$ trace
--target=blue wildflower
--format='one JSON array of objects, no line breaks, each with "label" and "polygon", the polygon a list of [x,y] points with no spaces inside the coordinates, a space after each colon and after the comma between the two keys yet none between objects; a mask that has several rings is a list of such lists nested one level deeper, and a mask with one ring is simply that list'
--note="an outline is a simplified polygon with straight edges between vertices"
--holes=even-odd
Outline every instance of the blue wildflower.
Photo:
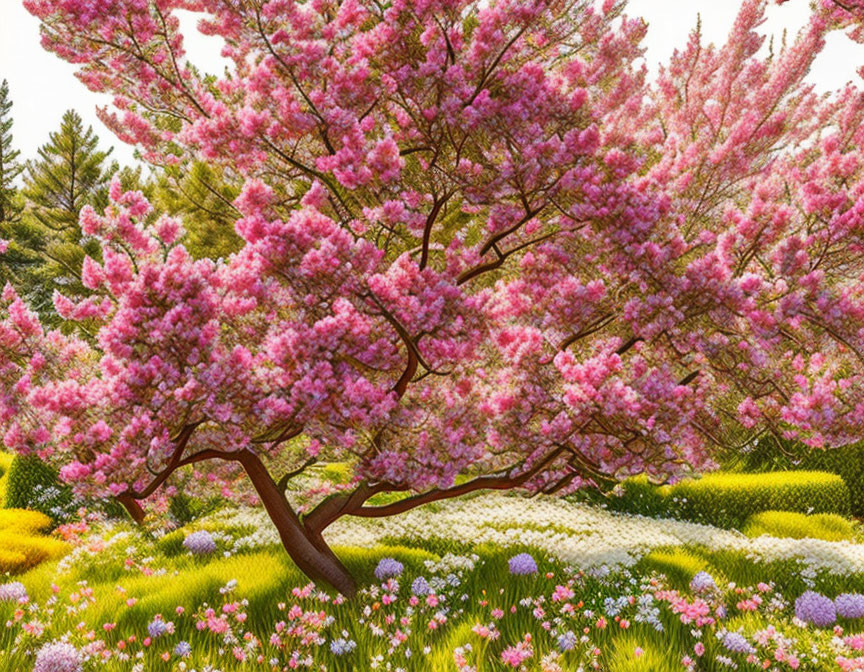
[{"label": "blue wildflower", "polygon": [[514,556],[509,560],[509,570],[512,575],[529,575],[537,573],[538,569],[536,562],[530,554],[526,553],[522,553]]},{"label": "blue wildflower", "polygon": [[383,580],[388,578],[400,576],[404,570],[403,564],[392,558],[382,558],[379,562],[374,572],[375,575],[378,580]]}]

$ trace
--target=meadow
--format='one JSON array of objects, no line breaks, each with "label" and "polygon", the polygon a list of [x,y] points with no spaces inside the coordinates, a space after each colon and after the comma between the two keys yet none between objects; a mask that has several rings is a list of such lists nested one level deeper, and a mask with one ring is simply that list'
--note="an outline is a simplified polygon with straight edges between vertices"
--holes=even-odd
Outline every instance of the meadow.
[{"label": "meadow", "polygon": [[[864,670],[864,535],[847,512],[756,511],[739,529],[634,512],[645,505],[646,485],[635,481],[629,494],[610,502],[486,493],[428,505],[387,521],[345,518],[327,531],[327,538],[363,587],[352,601],[310,583],[292,564],[266,514],[257,507],[219,506],[182,524],[169,514],[151,517],[143,528],[97,511],[78,510],[59,525],[43,513],[14,509],[0,511],[6,577],[0,587],[0,669],[51,672],[103,670],[107,672],[286,670],[452,672],[607,670],[611,672],[750,669],[791,670]],[[722,502],[731,477],[753,502],[746,478],[722,476],[711,501]],[[815,481],[781,473],[772,491]],[[824,473],[822,488],[838,488],[837,481]],[[845,507],[842,493],[833,508]]]}]

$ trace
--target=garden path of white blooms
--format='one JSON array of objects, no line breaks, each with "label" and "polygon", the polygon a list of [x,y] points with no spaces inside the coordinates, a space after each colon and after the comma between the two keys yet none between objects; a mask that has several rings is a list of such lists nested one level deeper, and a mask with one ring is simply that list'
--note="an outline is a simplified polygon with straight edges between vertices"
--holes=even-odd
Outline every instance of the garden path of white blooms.
[{"label": "garden path of white blooms", "polygon": [[[325,534],[330,545],[372,547],[386,538],[428,538],[437,534],[458,543],[477,544],[486,542],[506,546],[529,545],[582,569],[633,565],[642,556],[658,547],[698,545],[714,551],[739,551],[756,561],[798,560],[805,572],[823,571],[838,575],[864,570],[864,544],[845,541],[833,542],[819,540],[769,537],[749,538],[740,533],[700,524],[615,513],[587,505],[548,498],[529,499],[493,493],[462,501],[436,503],[387,520],[343,519],[331,526]],[[241,509],[214,515],[225,522],[255,526],[256,532],[235,542],[235,548],[279,544],[278,534],[263,511],[255,509]]]}]

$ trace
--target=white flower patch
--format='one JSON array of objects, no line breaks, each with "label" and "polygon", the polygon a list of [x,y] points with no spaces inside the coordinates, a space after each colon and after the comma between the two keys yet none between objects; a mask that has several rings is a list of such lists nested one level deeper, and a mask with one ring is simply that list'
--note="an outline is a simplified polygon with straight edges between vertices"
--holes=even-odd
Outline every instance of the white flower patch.
[{"label": "white flower patch", "polygon": [[[400,515],[386,518],[342,518],[326,530],[325,537],[331,545],[373,547],[386,538],[427,538],[438,535],[463,544],[491,543],[504,547],[527,545],[537,548],[562,561],[583,569],[598,569],[630,566],[655,548],[667,546],[701,545],[715,551],[724,550],[742,552],[755,561],[797,560],[810,571],[825,571],[838,575],[864,571],[864,545],[847,541],[832,542],[820,540],[769,537],[749,538],[741,533],[701,524],[616,513],[588,505],[549,497],[526,498],[499,494],[487,494],[468,499],[449,501],[415,509]],[[213,516],[226,525],[253,525],[256,531],[233,542],[235,550],[279,544],[279,536],[262,509],[242,509]]]}]

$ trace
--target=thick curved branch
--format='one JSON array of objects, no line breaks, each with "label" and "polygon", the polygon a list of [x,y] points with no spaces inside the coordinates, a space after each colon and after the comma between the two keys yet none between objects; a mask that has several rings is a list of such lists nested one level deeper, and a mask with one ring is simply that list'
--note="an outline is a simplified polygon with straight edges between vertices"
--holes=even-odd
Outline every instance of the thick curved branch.
[{"label": "thick curved branch", "polygon": [[384,307],[374,294],[370,293],[369,296],[381,312],[381,314],[393,327],[406,347],[408,355],[405,369],[393,389],[399,399],[403,397],[420,364],[428,370],[432,370],[424,361],[414,341],[408,331],[394,315]]},{"label": "thick curved branch", "polygon": [[435,222],[441,210],[450,198],[450,194],[447,194],[440,199],[436,199],[432,208],[426,220],[422,239],[421,258],[419,262],[419,266],[420,270],[425,269],[428,263],[431,237],[431,232]]},{"label": "thick curved branch", "polygon": [[448,499],[481,490],[502,490],[520,487],[539,474],[564,452],[563,448],[558,448],[528,470],[516,476],[485,476],[476,478],[460,485],[442,489],[435,489],[409,497],[387,505],[369,507],[363,506],[353,508],[345,507],[344,514],[362,517],[384,517],[401,513],[425,504],[441,500]]},{"label": "thick curved branch", "polygon": [[318,461],[317,458],[312,457],[307,460],[298,468],[284,474],[279,480],[277,484],[280,491],[284,492],[287,488],[289,482],[304,471],[310,466],[314,464]]},{"label": "thick curved branch", "polygon": [[328,498],[319,504],[309,513],[303,519],[304,526],[313,533],[319,533],[349,510],[359,508],[369,499],[376,494],[387,491],[398,491],[399,487],[386,483],[371,485],[363,483],[350,493],[339,494]]},{"label": "thick curved branch", "polygon": [[195,430],[201,423],[194,423],[185,426],[175,440],[176,444],[174,452],[167,466],[161,471],[156,476],[142,491],[130,490],[122,494],[128,497],[136,499],[143,499],[152,494],[179,468],[195,463],[211,459],[236,460],[236,453],[228,451],[220,451],[213,449],[204,450],[188,457],[182,458],[183,453]]}]

